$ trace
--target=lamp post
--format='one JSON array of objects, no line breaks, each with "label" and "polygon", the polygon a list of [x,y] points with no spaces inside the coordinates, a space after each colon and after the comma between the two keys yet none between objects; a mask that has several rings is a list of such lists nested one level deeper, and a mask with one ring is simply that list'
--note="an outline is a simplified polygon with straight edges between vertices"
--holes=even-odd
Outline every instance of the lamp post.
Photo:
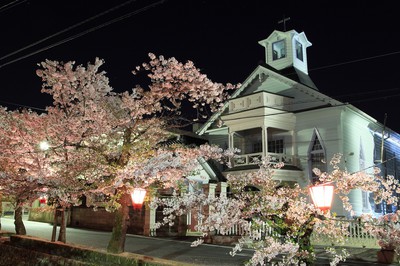
[{"label": "lamp post", "polygon": [[50,147],[47,141],[41,141],[39,144],[39,146],[40,150],[45,151],[47,151]]},{"label": "lamp post", "polygon": [[142,208],[141,207],[144,201],[144,199],[146,195],[146,190],[142,188],[134,188],[133,192],[131,192],[132,206],[136,209]]},{"label": "lamp post", "polygon": [[317,185],[309,187],[309,189],[311,196],[313,202],[316,208],[318,208],[322,211],[328,211],[331,207],[333,197],[334,187],[333,185],[325,184],[320,184],[322,185]]}]

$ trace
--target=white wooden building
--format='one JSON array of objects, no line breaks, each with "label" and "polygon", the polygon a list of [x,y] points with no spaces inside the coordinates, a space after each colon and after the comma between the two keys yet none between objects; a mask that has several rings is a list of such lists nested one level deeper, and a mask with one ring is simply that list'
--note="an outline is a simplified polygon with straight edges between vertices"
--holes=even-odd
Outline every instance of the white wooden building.
[{"label": "white wooden building", "polygon": [[[210,143],[219,145],[223,148],[237,148],[241,150],[240,157],[234,163],[234,168],[224,169],[224,174],[237,171],[251,171],[257,168],[253,158],[270,155],[278,161],[284,161],[286,166],[276,172],[275,179],[287,182],[296,182],[305,187],[312,183],[314,176],[312,169],[317,167],[324,171],[331,171],[329,160],[337,153],[343,154],[342,166],[350,172],[363,170],[372,171],[371,166],[380,161],[381,138],[384,127],[373,118],[350,104],[338,101],[324,94],[317,88],[308,75],[307,56],[307,49],[312,45],[303,32],[299,33],[294,30],[284,32],[275,30],[267,39],[258,42],[265,50],[265,62],[253,71],[225,105],[223,111],[214,114],[196,133],[207,138]],[[382,209],[371,204],[370,195],[362,191],[351,191],[350,201],[356,214],[373,213]],[[385,128],[385,145],[391,141],[394,145],[392,155],[400,154],[397,150],[399,135]],[[348,216],[337,197],[334,201],[332,211],[341,216]],[[394,161],[394,172],[398,167],[397,161]],[[385,148],[385,153],[390,149]]]}]

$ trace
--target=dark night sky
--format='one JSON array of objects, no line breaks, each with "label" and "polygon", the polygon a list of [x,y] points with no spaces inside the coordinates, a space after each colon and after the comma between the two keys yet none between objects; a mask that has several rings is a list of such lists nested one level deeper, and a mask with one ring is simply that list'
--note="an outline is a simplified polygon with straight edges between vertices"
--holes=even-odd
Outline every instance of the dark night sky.
[{"label": "dark night sky", "polygon": [[[264,57],[264,49],[257,43],[270,35],[274,29],[283,30],[283,25],[276,22],[284,16],[292,18],[287,22],[287,30],[304,31],[312,45],[308,50],[309,75],[321,92],[344,102],[349,102],[383,123],[384,113],[388,114],[387,125],[400,133],[400,122],[397,117],[397,107],[400,94],[399,76],[400,46],[398,11],[389,1],[322,1],[306,4],[302,1],[279,1],[255,0],[238,1],[218,0],[169,0],[137,13],[132,13],[158,1],[137,0],[79,27],[9,57],[3,58],[11,53],[121,4],[128,0],[78,0],[49,1],[45,0],[1,0],[0,5],[0,105],[14,107],[18,105],[41,108],[50,103],[48,96],[40,93],[41,81],[35,74],[38,63],[46,59],[65,61],[75,60],[78,64],[85,64],[98,56],[106,61],[103,68],[108,74],[111,84],[116,91],[130,90],[136,83],[131,71],[137,65],[146,60],[149,52],[168,57],[174,56],[181,61],[190,60],[214,81],[235,83],[243,82]],[[29,54],[130,13],[131,16],[36,54],[20,59]]]}]

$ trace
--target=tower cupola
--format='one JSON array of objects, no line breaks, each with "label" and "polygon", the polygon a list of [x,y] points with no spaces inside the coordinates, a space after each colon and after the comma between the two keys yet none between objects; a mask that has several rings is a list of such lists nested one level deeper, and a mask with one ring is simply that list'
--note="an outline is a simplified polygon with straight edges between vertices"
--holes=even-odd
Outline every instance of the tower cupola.
[{"label": "tower cupola", "polygon": [[307,57],[307,53],[306,49],[313,44],[307,40],[308,39],[304,33],[305,32],[299,33],[294,30],[284,32],[275,30],[269,37],[258,42],[265,48],[265,59],[267,64],[278,70],[290,67],[294,67],[299,70],[308,75]]}]

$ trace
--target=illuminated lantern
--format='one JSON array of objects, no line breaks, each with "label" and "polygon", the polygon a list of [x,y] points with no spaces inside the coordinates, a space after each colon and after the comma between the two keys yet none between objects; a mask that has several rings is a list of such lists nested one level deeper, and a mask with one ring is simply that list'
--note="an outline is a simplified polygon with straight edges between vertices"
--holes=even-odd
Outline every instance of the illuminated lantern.
[{"label": "illuminated lantern", "polygon": [[313,202],[315,206],[316,207],[323,211],[328,211],[331,207],[333,197],[334,187],[333,185],[317,185],[315,186],[311,186],[309,189],[311,196]]},{"label": "illuminated lantern", "polygon": [[39,143],[39,146],[40,150],[45,151],[47,151],[50,147],[48,143],[49,142],[43,141]]},{"label": "illuminated lantern", "polygon": [[47,198],[43,196],[39,198],[39,203],[42,204],[46,204],[47,202]]},{"label": "illuminated lantern", "polygon": [[143,204],[146,193],[146,190],[142,188],[135,188],[131,194],[132,202],[134,208],[141,208],[142,204]]}]

